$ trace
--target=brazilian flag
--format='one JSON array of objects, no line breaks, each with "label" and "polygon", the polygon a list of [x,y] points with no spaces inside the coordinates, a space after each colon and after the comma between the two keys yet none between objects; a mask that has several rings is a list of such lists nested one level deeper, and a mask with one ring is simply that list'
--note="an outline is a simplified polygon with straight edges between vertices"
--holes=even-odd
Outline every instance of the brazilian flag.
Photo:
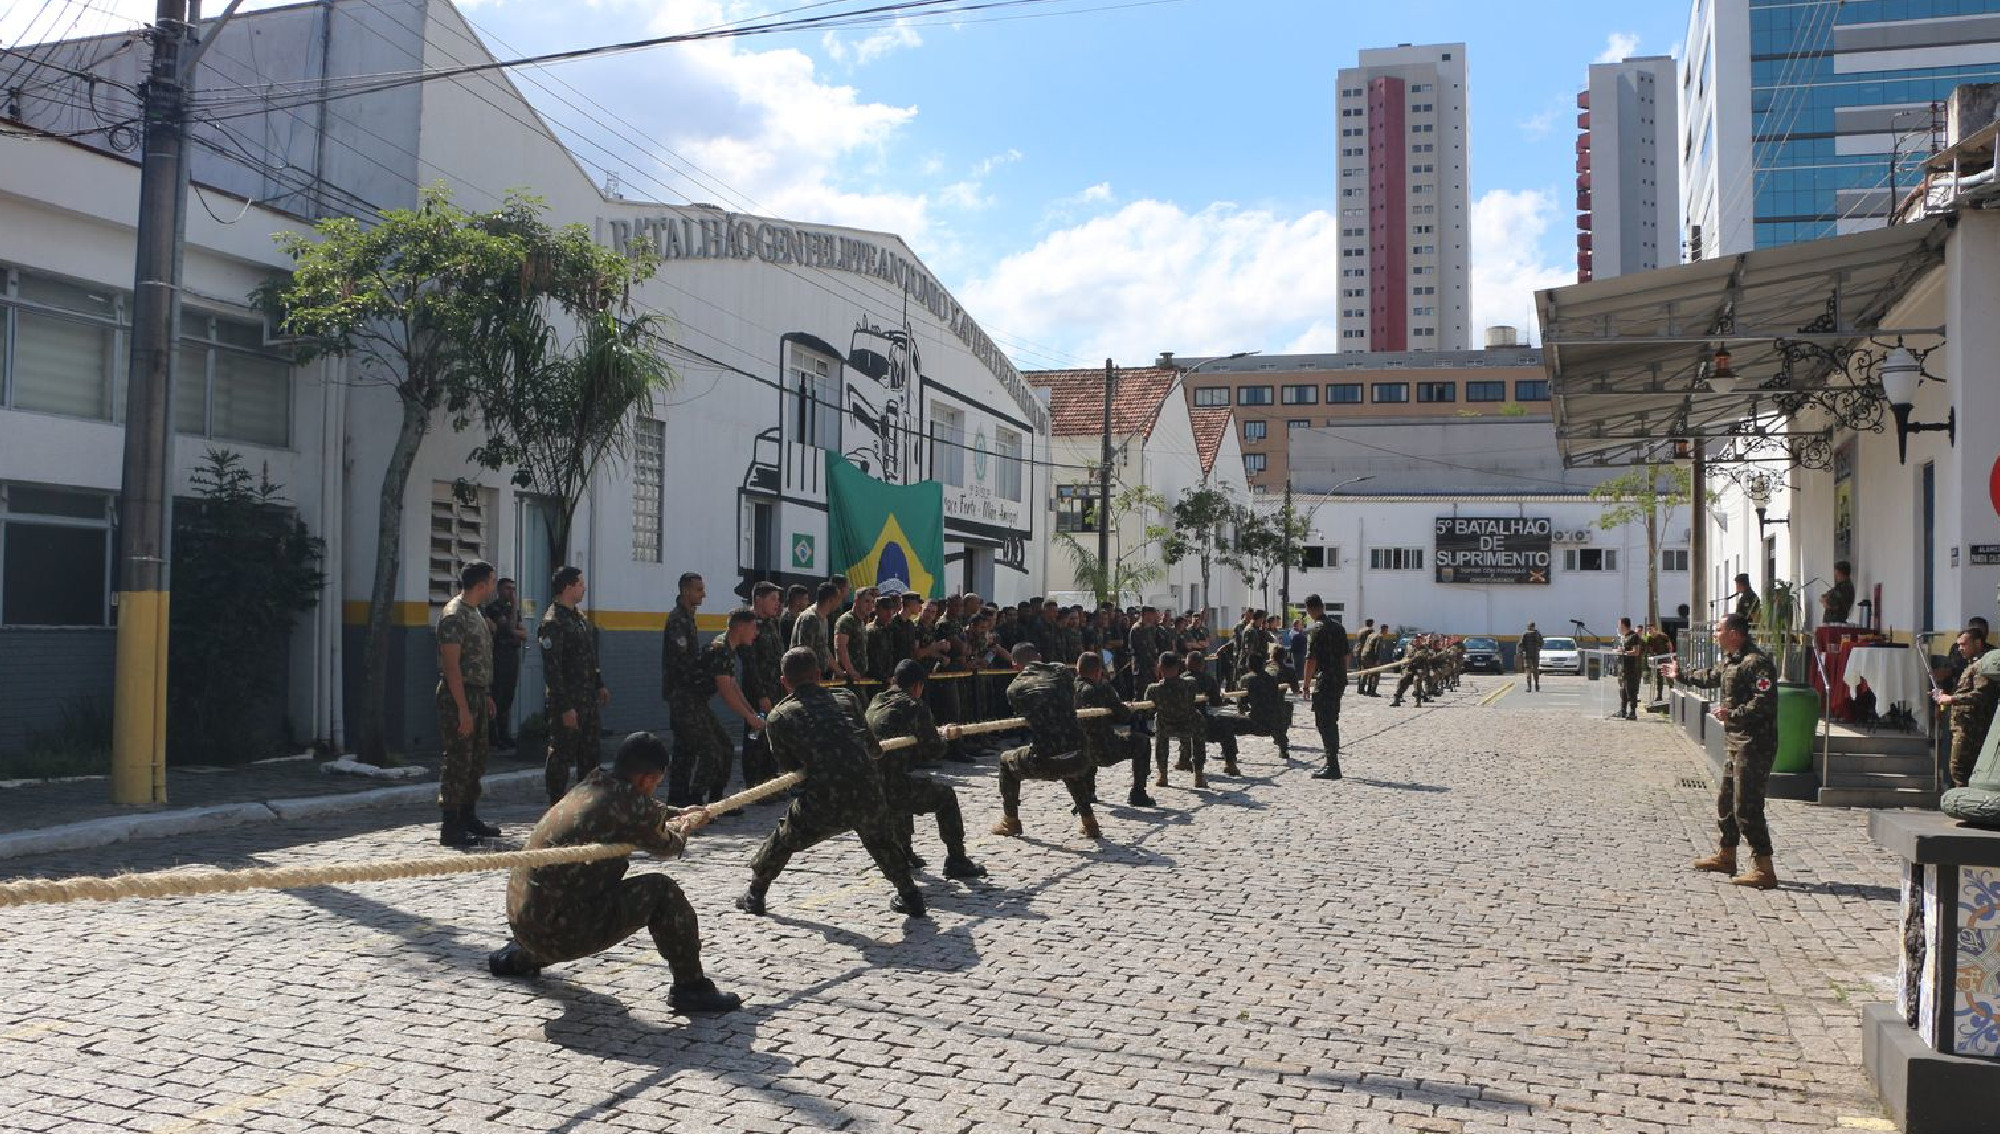
[{"label": "brazilian flag", "polygon": [[855,589],[872,586],[892,591],[911,591],[926,597],[940,597],[944,555],[942,485],[934,480],[901,487],[874,480],[835,452],[826,452],[829,560],[834,570],[845,574]]}]

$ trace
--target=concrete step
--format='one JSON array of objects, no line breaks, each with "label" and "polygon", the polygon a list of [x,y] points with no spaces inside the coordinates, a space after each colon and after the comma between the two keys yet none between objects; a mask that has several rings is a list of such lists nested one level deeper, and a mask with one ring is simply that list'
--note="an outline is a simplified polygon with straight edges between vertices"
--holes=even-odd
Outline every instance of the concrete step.
[{"label": "concrete step", "polygon": [[1935,786],[1931,773],[1927,771],[1922,775],[1880,771],[1862,771],[1858,772],[1847,772],[1827,777],[1825,787],[1853,787],[1858,788],[1881,787],[1899,788],[1904,787],[1930,789]]},{"label": "concrete step", "polygon": [[1931,750],[1931,740],[1927,737],[1913,734],[1885,731],[1871,733],[1861,732],[1837,726],[1829,737],[1815,736],[1814,745],[1816,752],[1824,745],[1826,751],[1833,755],[1856,754],[1901,755],[1928,755]]},{"label": "concrete step", "polygon": [[1846,787],[1826,786],[1819,789],[1817,803],[1822,806],[1865,808],[1909,808],[1936,809],[1939,793],[1927,787]]},{"label": "concrete step", "polygon": [[1935,762],[1928,752],[1913,754],[1845,753],[1835,752],[1826,757],[1825,765],[1829,779],[1836,779],[1843,775],[1853,773],[1893,773],[1928,778],[1932,773]]}]

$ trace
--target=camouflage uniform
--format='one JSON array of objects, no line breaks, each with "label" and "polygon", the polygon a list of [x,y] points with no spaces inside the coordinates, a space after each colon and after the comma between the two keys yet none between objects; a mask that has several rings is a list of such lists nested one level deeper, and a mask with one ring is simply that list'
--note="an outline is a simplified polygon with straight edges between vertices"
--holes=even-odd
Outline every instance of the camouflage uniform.
[{"label": "camouflage uniform", "polygon": [[1118,732],[1118,725],[1133,725],[1138,717],[1124,702],[1108,679],[1103,681],[1080,680],[1077,696],[1078,709],[1107,709],[1110,715],[1080,719],[1080,725],[1084,738],[1084,749],[1094,769],[1128,762],[1132,772],[1132,789],[1135,794],[1144,794],[1149,748],[1146,735],[1134,729],[1126,733]]},{"label": "camouflage uniform", "polygon": [[1538,691],[1541,685],[1540,654],[1544,638],[1542,634],[1535,630],[1528,630],[1522,634],[1519,643],[1522,671],[1525,676],[1526,686],[1529,691]]},{"label": "camouflage uniform", "polygon": [[[538,628],[538,642],[542,654],[545,680],[545,715],[549,725],[549,740],[545,763],[545,788],[551,805],[561,799],[568,787],[572,767],[578,784],[599,766],[599,692],[604,688],[590,626],[578,610],[551,602]],[[577,723],[573,728],[562,723],[563,714],[574,711]]]},{"label": "camouflage uniform", "polygon": [[675,729],[675,753],[679,753],[683,743],[688,745],[691,800],[698,802],[714,802],[726,795],[732,772],[734,748],[729,736],[711,706],[718,693],[717,678],[734,677],[736,670],[735,651],[727,645],[727,634],[716,634],[700,652],[691,679],[692,685],[683,695],[683,704],[676,713],[676,723],[683,714],[689,718],[684,728],[677,723]]},{"label": "camouflage uniform", "polygon": [[1969,785],[1983,739],[1995,716],[1996,704],[2000,702],[2000,651],[1987,650],[1965,666],[1954,688],[1949,706],[1949,719],[1952,735],[1949,770],[1953,785],[1962,788]]},{"label": "camouflage uniform", "polygon": [[458,734],[458,708],[441,673],[436,692],[443,756],[437,800],[441,808],[450,814],[473,808],[479,799],[488,753],[489,740],[486,698],[493,676],[493,656],[490,627],[481,610],[459,594],[446,603],[434,633],[437,646],[459,645],[459,667],[465,702],[473,723],[470,735]]},{"label": "camouflage uniform", "polygon": [[1631,716],[1636,717],[1644,665],[1645,643],[1636,630],[1626,634],[1620,639],[1619,674],[1620,704],[1621,710],[1629,712]]},{"label": "camouflage uniform", "polygon": [[1276,663],[1269,663],[1261,670],[1246,675],[1244,682],[1247,695],[1241,703],[1250,729],[1274,740],[1282,759],[1289,759],[1288,733],[1293,717],[1293,707],[1282,686],[1283,667]]},{"label": "camouflage uniform", "polygon": [[808,684],[774,708],[767,718],[767,734],[780,767],[804,772],[806,777],[778,826],[752,856],[753,890],[759,891],[777,877],[793,854],[850,830],[855,831],[878,869],[902,894],[916,891],[884,793],[873,744],[857,700],[846,690]]},{"label": "camouflage uniform", "polygon": [[[538,965],[573,960],[604,951],[642,928],[649,928],[655,945],[679,985],[702,981],[696,913],[675,881],[657,872],[626,879],[628,859],[618,858],[512,870],[508,886],[507,911],[515,941]],[[527,850],[598,843],[630,843],[661,856],[680,856],[686,840],[667,825],[677,811],[641,793],[627,781],[600,767],[542,816],[526,843]]]},{"label": "camouflage uniform", "polygon": [[1080,626],[1065,626],[1060,628],[1060,643],[1058,655],[1050,660],[1057,660],[1073,666],[1081,656],[1086,648],[1084,632]]},{"label": "camouflage uniform", "polygon": [[701,643],[694,612],[677,602],[666,621],[662,649],[662,695],[668,706],[669,722],[673,737],[667,786],[667,803],[676,806],[685,806],[696,802],[691,786],[697,756],[703,744],[701,719],[709,715],[705,699],[695,695]]},{"label": "camouflage uniform", "polygon": [[[745,698],[751,708],[764,712],[764,701],[774,706],[786,696],[781,679],[781,659],[785,649],[776,618],[759,620],[757,637],[749,644],[737,650]],[[746,734],[743,745],[743,770],[746,787],[762,783],[778,773],[766,737],[761,734]]]},{"label": "camouflage uniform", "polygon": [[834,668],[830,631],[826,620],[814,606],[800,613],[794,625],[790,647],[795,648],[804,647],[812,650],[818,658],[822,674],[832,672]]},{"label": "camouflage uniform", "polygon": [[1226,714],[1222,711],[1229,703],[1222,698],[1223,690],[1216,678],[1205,670],[1187,672],[1187,676],[1197,685],[1200,693],[1206,700],[1199,710],[1203,718],[1204,740],[1219,743],[1226,767],[1234,767],[1238,754],[1238,737],[1241,732],[1241,718],[1233,714]]},{"label": "camouflage uniform", "polygon": [[947,744],[938,731],[929,708],[894,686],[872,701],[866,711],[866,721],[878,742],[900,737],[915,737],[919,743],[913,748],[881,753],[879,765],[884,795],[897,821],[897,828],[906,857],[910,857],[915,814],[936,814],[940,840],[951,857],[965,856],[965,832],[962,814],[955,792],[949,785],[910,770],[913,763],[932,763],[941,758]]},{"label": "camouflage uniform", "polygon": [[892,618],[888,624],[877,622],[870,627],[868,635],[869,676],[875,680],[885,682],[889,680],[899,659],[896,654],[896,633],[894,624],[901,618]]},{"label": "camouflage uniform", "polygon": [[1773,852],[1764,814],[1765,788],[1775,756],[1777,737],[1777,673],[1771,659],[1748,641],[1741,652],[1725,655],[1720,666],[1689,672],[1685,680],[1696,686],[1719,689],[1720,703],[1730,711],[1724,726],[1726,763],[1717,801],[1720,846],[1731,853],[1740,841],[1748,841],[1755,855],[1769,857]]},{"label": "camouflage uniform", "polygon": [[1199,686],[1191,676],[1184,673],[1172,678],[1152,683],[1145,690],[1142,699],[1152,703],[1155,722],[1154,757],[1158,777],[1156,783],[1164,787],[1167,781],[1169,740],[1179,740],[1183,757],[1194,772],[1202,774],[1205,767],[1206,723],[1196,699],[1201,695]]},{"label": "camouflage uniform", "polygon": [[1232,682],[1240,682],[1248,673],[1260,670],[1268,662],[1273,640],[1271,633],[1261,626],[1251,625],[1237,634]]},{"label": "camouflage uniform", "polygon": [[887,635],[889,655],[889,669],[892,673],[894,666],[901,661],[914,659],[918,640],[918,627],[915,621],[899,615],[891,621]]},{"label": "camouflage uniform", "polygon": [[1082,723],[1077,719],[1076,670],[1050,661],[1038,661],[1025,666],[1010,683],[1005,694],[1015,714],[1025,719],[1031,736],[1030,744],[1005,751],[1001,757],[999,775],[1003,814],[1010,820],[1018,819],[1021,784],[1024,780],[1061,780],[1069,791],[1077,814],[1087,820],[1092,819],[1091,774],[1096,766],[1086,751]]},{"label": "camouflage uniform", "polygon": [[1431,653],[1427,648],[1413,644],[1403,660],[1400,679],[1391,703],[1399,703],[1407,691],[1414,685],[1416,689],[1416,700],[1419,705],[1426,699],[1429,672],[1432,664]]},{"label": "camouflage uniform", "polygon": [[[868,668],[865,635],[861,618],[851,609],[841,614],[835,621],[828,648],[837,664],[838,653],[835,647],[839,637],[845,634],[848,638],[848,657],[854,668],[865,676]],[[870,695],[866,687],[857,686],[855,690],[865,703]],[[842,671],[837,676],[844,681],[847,675]]]},{"label": "camouflage uniform", "polygon": [[[1357,668],[1369,668],[1372,664],[1379,633],[1373,626],[1364,629],[1353,645],[1353,660]],[[1360,695],[1370,695],[1371,682],[1377,680],[1377,675],[1367,675],[1354,678],[1355,691]]]},{"label": "camouflage uniform", "polygon": [[1133,626],[1128,636],[1129,670],[1130,677],[1126,692],[1130,696],[1151,681],[1159,657],[1167,648],[1168,632],[1163,626],[1147,626],[1142,623]]}]

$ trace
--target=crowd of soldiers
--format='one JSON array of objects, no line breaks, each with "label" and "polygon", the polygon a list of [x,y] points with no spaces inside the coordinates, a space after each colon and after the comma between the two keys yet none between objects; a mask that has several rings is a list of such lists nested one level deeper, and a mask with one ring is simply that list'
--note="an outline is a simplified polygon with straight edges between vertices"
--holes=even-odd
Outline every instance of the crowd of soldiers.
[{"label": "crowd of soldiers", "polygon": [[[971,593],[938,600],[828,580],[813,590],[759,582],[719,633],[703,641],[696,616],[708,593],[701,575],[684,574],[663,631],[661,673],[674,746],[645,731],[626,737],[608,769],[599,760],[600,713],[610,702],[589,624],[577,608],[586,590],[581,569],[565,566],[551,576],[552,600],[539,625],[549,737],[544,783],[550,806],[527,840],[528,849],[623,842],[660,854],[680,854],[687,834],[710,822],[734,775],[734,746],[712,706],[718,701],[743,723],[742,774],[747,786],[784,772],[804,773],[783,815],[750,860],[750,883],[735,905],[764,915],[770,889],[793,855],[838,834],[854,832],[895,893],[891,908],[917,918],[927,911],[912,871],[925,866],[914,841],[916,815],[935,815],[947,879],[976,878],[987,872],[966,853],[964,817],[954,789],[921,769],[954,756],[963,719],[988,719],[1002,702],[1025,724],[1026,742],[1000,753],[998,836],[1020,836],[1022,789],[1027,781],[1061,781],[1084,838],[1103,838],[1095,812],[1098,769],[1123,764],[1132,770],[1129,805],[1156,806],[1146,787],[1169,787],[1173,769],[1188,772],[1195,790],[1209,787],[1208,744],[1220,745],[1223,775],[1238,775],[1238,737],[1266,735],[1289,760],[1290,687],[1309,690],[1327,764],[1318,776],[1339,779],[1339,703],[1348,682],[1349,637],[1315,595],[1306,601],[1313,624],[1286,650],[1278,617],[1254,610],[1214,655],[1200,615],[1170,616],[1155,608],[1085,610],[1041,599],[995,608]],[[683,1012],[729,1011],[741,1002],[702,975],[695,914],[677,885],[660,874],[626,880],[624,858],[515,870],[507,894],[512,940],[488,959],[495,975],[534,975],[545,965],[593,954],[645,927],[674,975],[668,1003]],[[440,674],[436,698],[446,758],[439,782],[440,843],[463,847],[501,832],[476,814],[492,722],[498,720],[496,660],[523,642],[511,594],[481,561],[466,566],[436,628]],[[998,681],[999,702],[986,704],[986,681]],[[1241,704],[1230,708],[1223,683],[1241,691]]]}]

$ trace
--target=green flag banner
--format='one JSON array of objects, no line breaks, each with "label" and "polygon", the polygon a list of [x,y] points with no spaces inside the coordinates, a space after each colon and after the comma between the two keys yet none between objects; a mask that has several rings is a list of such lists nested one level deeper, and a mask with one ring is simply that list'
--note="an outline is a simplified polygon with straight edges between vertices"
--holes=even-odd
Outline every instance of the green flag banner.
[{"label": "green flag banner", "polygon": [[926,597],[940,597],[944,555],[943,520],[943,485],[933,480],[900,487],[875,480],[832,451],[826,453],[829,560],[834,571],[844,573],[854,588],[874,586],[890,592],[911,591]]}]

